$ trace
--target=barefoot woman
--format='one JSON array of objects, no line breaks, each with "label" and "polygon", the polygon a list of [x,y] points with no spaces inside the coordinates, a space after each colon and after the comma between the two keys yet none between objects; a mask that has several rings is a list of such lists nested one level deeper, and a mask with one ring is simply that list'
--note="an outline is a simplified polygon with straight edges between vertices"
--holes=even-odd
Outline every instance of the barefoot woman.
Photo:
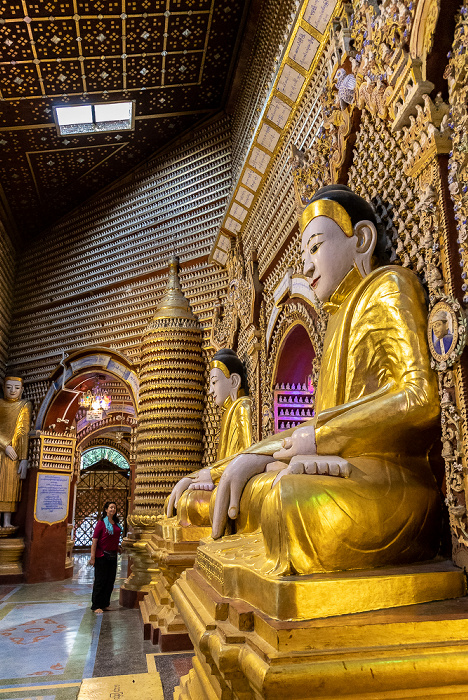
[{"label": "barefoot woman", "polygon": [[92,596],[92,609],[95,613],[99,614],[108,609],[116,575],[117,563],[117,555],[120,551],[119,542],[121,530],[116,513],[117,507],[115,502],[105,502],[102,515],[94,530],[89,565],[95,567],[95,575]]}]

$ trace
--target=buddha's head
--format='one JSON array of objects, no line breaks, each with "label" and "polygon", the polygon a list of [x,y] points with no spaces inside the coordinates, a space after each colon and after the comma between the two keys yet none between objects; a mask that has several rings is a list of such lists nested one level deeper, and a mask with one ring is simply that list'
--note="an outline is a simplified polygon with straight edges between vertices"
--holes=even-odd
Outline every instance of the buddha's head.
[{"label": "buddha's head", "polygon": [[214,356],[210,364],[209,390],[209,394],[218,406],[223,406],[228,397],[234,401],[241,396],[247,393],[247,386],[244,365],[232,349],[220,349]]},{"label": "buddha's head", "polygon": [[24,387],[22,378],[15,376],[9,376],[7,375],[4,380],[3,388],[5,400],[10,401],[16,401],[20,399],[22,395]]},{"label": "buddha's head", "polygon": [[300,224],[302,235],[302,254],[304,274],[310,279],[311,286],[320,301],[327,301],[353,267],[357,268],[364,278],[371,270],[374,253],[378,251],[381,256],[385,250],[384,236],[378,234],[378,227],[374,210],[372,205],[343,185],[332,185],[319,189],[301,215]]}]

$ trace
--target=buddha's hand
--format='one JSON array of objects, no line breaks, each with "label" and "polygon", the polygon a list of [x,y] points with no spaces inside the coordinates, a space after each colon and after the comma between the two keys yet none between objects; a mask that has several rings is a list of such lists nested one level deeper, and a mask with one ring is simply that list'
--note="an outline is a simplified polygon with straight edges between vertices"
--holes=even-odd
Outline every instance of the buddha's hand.
[{"label": "buddha's hand", "polygon": [[17,453],[16,452],[11,445],[7,445],[5,448],[5,452],[6,456],[12,460],[16,460],[18,457]]},{"label": "buddha's hand", "polygon": [[19,464],[18,471],[19,478],[22,480],[26,478],[28,468],[29,464],[28,460],[21,460]]},{"label": "buddha's hand", "polygon": [[276,460],[280,461],[287,460],[298,455],[316,455],[315,426],[305,426],[297,428],[290,436],[283,439],[282,448],[274,453],[273,456]]},{"label": "buddha's hand", "polygon": [[297,455],[291,461],[288,467],[279,472],[273,483],[273,487],[284,475],[297,474],[324,475],[348,478],[351,472],[351,464],[345,459],[335,455],[318,455],[314,457],[309,455]]},{"label": "buddha's hand", "polygon": [[193,480],[189,486],[189,490],[202,490],[211,491],[216,487],[211,477],[211,473],[210,469],[201,469],[197,477]]},{"label": "buddha's hand", "polygon": [[228,516],[233,519],[237,518],[239,511],[240,498],[243,490],[250,478],[263,472],[267,464],[273,460],[271,456],[256,454],[248,454],[244,453],[234,458],[228,465],[224,471],[218,485],[213,515],[212,536],[215,540],[223,536],[227,522]]},{"label": "buddha's hand", "polygon": [[172,491],[170,495],[166,513],[167,517],[172,517],[173,514],[175,514],[175,509],[181,496],[189,487],[193,480],[192,478],[188,477],[184,477],[176,484]]}]

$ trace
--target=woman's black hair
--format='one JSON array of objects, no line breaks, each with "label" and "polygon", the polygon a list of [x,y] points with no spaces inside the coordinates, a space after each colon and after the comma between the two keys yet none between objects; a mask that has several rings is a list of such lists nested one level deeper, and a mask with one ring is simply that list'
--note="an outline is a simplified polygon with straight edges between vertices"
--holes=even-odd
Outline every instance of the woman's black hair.
[{"label": "woman's black hair", "polygon": [[245,368],[243,363],[232,349],[224,348],[216,352],[211,361],[217,360],[221,362],[226,366],[230,373],[230,374],[235,373],[240,375],[241,381],[240,388],[244,390],[245,394],[248,394],[248,388]]},{"label": "woman's black hair", "polygon": [[103,521],[107,514],[107,510],[109,506],[113,503],[116,507],[116,513],[113,517],[113,520],[115,524],[119,525],[119,520],[117,516],[117,503],[114,501],[109,501],[104,504],[102,513],[101,518]]},{"label": "woman's black hair", "polygon": [[311,199],[309,203],[319,200],[326,199],[334,201],[338,203],[343,207],[350,217],[353,227],[362,220],[370,220],[375,226],[377,231],[377,240],[374,255],[380,265],[384,265],[389,263],[389,242],[384,228],[377,220],[376,214],[373,205],[351,190],[348,186],[339,184],[334,184],[320,188]]}]

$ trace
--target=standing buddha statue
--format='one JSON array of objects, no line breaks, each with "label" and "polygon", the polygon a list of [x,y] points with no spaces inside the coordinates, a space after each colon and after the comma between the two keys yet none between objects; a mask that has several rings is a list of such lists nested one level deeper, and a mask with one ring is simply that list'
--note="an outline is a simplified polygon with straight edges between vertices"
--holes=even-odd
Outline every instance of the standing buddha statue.
[{"label": "standing buddha statue", "polygon": [[28,465],[28,436],[31,419],[31,403],[21,399],[24,387],[22,378],[15,376],[6,376],[3,384],[4,398],[0,400],[0,512],[3,516],[3,529],[12,530],[11,517],[17,509],[21,494],[21,482],[26,476]]}]

